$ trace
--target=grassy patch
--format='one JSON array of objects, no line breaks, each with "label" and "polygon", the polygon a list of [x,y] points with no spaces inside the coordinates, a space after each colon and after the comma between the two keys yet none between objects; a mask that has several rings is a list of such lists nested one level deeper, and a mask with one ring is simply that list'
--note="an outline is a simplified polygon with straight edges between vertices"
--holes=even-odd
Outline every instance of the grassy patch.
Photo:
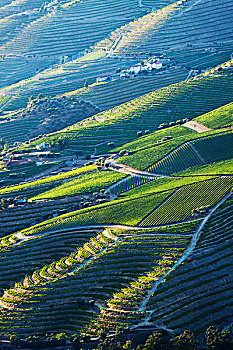
[{"label": "grassy patch", "polygon": [[102,171],[94,174],[86,174],[79,177],[66,182],[63,184],[30,199],[33,200],[47,198],[49,199],[54,198],[77,194],[83,194],[95,192],[105,188],[109,186],[115,182],[126,176],[121,173],[106,171]]},{"label": "grassy patch", "polygon": [[218,128],[231,125],[233,124],[233,103],[230,103],[226,105],[214,110],[199,117],[195,118],[195,121],[201,123],[210,128]]},{"label": "grassy patch", "polygon": [[226,174],[232,174],[233,170],[233,168],[232,159],[228,159],[228,160],[210,163],[210,164],[199,165],[191,167],[181,172],[180,172],[176,174],[180,176],[191,175],[207,175]]},{"label": "grassy patch", "polygon": [[88,172],[96,170],[96,168],[94,165],[90,165],[85,167],[79,168],[75,170],[64,173],[59,175],[53,176],[47,178],[34,181],[26,183],[21,185],[17,185],[0,189],[0,194],[3,194],[12,192],[25,190],[29,188],[32,188],[47,184],[48,184],[77,176],[85,173]]},{"label": "grassy patch", "polygon": [[120,197],[127,198],[145,194],[145,193],[150,194],[148,193],[160,192],[174,189],[187,185],[201,181],[203,181],[211,178],[209,177],[201,177],[195,176],[197,177],[171,178],[164,178],[160,179],[147,183],[129,191],[126,193],[120,195]]}]

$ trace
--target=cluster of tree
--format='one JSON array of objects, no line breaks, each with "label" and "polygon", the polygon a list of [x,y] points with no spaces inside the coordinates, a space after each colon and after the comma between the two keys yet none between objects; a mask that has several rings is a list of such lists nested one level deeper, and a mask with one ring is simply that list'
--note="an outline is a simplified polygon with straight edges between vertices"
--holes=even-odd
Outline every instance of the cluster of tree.
[{"label": "cluster of tree", "polygon": [[106,202],[108,194],[104,189],[101,189],[100,192],[95,192],[94,191],[93,196],[96,201],[96,203],[100,204]]},{"label": "cluster of tree", "polygon": [[164,123],[160,124],[158,128],[158,129],[162,129],[177,125],[180,125],[185,123],[189,121],[187,120],[189,119],[185,118],[181,120],[177,120],[176,122]]},{"label": "cluster of tree", "polygon": [[0,148],[3,149],[5,144],[8,142],[6,141],[1,138],[0,139]]},{"label": "cluster of tree", "polygon": [[[66,349],[71,349],[80,350],[84,349],[103,350],[196,350],[200,349],[207,350],[233,350],[233,334],[228,330],[220,331],[213,326],[211,326],[206,330],[205,339],[205,345],[200,347],[199,343],[194,334],[190,330],[185,330],[182,334],[172,337],[166,330],[157,332],[145,337],[139,332],[137,336],[132,339],[134,340],[127,339],[127,334],[125,335],[123,331],[118,331],[114,337],[107,337],[107,333],[102,330],[99,333],[100,342],[95,349],[92,347],[95,345],[90,343],[90,336],[74,334],[70,336],[64,333],[54,334],[47,334],[44,336],[33,335],[23,339],[13,334],[10,338],[11,343],[21,348],[42,349],[50,347],[60,347]],[[89,343],[91,347],[87,347]]]},{"label": "cluster of tree", "polygon": [[45,134],[57,131],[74,124],[99,112],[99,108],[93,105],[89,102],[85,102],[75,97],[61,96],[56,98],[44,97],[41,93],[36,98],[30,97],[26,108],[23,109],[17,116],[21,118],[32,116],[34,117],[37,116],[39,123],[34,129],[29,132],[28,137],[31,138],[35,137],[39,133]]},{"label": "cluster of tree", "polygon": [[45,98],[41,92],[35,99],[33,96],[30,96],[29,98],[28,105],[32,105],[36,103],[37,101],[37,103],[44,100],[45,101],[47,101],[49,98],[46,96]]},{"label": "cluster of tree", "polygon": [[9,150],[9,146],[7,141],[6,141],[1,138],[0,139],[0,150],[3,155]]},{"label": "cluster of tree", "polygon": [[105,157],[101,157],[95,160],[95,164],[99,170],[100,169],[103,168],[105,165]]},{"label": "cluster of tree", "polygon": [[119,151],[119,156],[121,156],[128,155],[128,151],[124,149]]},{"label": "cluster of tree", "polygon": [[200,347],[199,343],[194,334],[190,331],[186,330],[181,334],[173,337],[165,331],[161,331],[156,333],[151,334],[146,340],[144,344],[134,345],[132,340],[126,340],[123,345],[117,338],[107,338],[99,344],[97,350],[162,350],[196,350],[200,349],[211,350],[233,350],[233,338],[232,333],[228,330],[220,331],[213,326],[211,326],[206,330],[205,339],[205,343],[204,347]]},{"label": "cluster of tree", "polygon": [[[143,136],[143,131],[138,131],[137,134],[138,138],[139,137]],[[149,134],[149,130],[145,130],[144,132],[145,134]]]},{"label": "cluster of tree", "polygon": [[103,157],[101,157],[95,160],[95,164],[99,170],[103,168],[103,167],[105,168],[109,168],[110,164],[110,161],[115,158],[112,156],[111,156],[107,158]]},{"label": "cluster of tree", "polygon": [[192,210],[192,216],[195,217],[206,215],[209,211],[211,206],[209,204],[208,206],[197,208]]},{"label": "cluster of tree", "polygon": [[173,137],[171,136],[166,136],[164,137],[159,141],[162,142],[173,139]]},{"label": "cluster of tree", "polygon": [[10,338],[10,342],[18,347],[22,348],[41,349],[49,347],[61,347],[65,346],[68,342],[72,344],[73,349],[80,349],[80,340],[79,336],[75,334],[73,335],[69,338],[68,337],[65,333],[60,333],[56,334],[47,334],[44,336],[32,335],[34,336],[28,336],[27,338],[23,339],[13,334]]},{"label": "cluster of tree", "polygon": [[[19,199],[18,197],[14,198],[2,198],[0,202],[0,208],[3,210],[9,207],[10,205],[18,203]],[[26,199],[25,200],[26,202]]]},{"label": "cluster of tree", "polygon": [[108,142],[108,144],[107,144],[109,148],[113,147],[115,143],[113,142]]},{"label": "cluster of tree", "polygon": [[62,150],[63,149],[69,144],[70,140],[69,138],[66,138],[68,137],[62,138],[60,137],[57,142],[58,149]]}]

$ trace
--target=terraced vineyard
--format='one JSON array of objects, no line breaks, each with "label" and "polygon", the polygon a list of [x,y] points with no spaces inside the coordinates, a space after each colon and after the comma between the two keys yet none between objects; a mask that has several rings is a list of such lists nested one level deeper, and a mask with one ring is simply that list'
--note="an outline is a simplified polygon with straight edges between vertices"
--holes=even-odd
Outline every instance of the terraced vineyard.
[{"label": "terraced vineyard", "polygon": [[232,177],[221,177],[218,178],[185,186],[176,191],[167,201],[140,223],[140,226],[155,226],[160,225],[187,220],[191,215],[193,210],[206,206],[211,206],[219,201],[232,188],[233,182]]},{"label": "terraced vineyard", "polygon": [[[25,9],[24,1],[19,6],[12,22],[10,15],[15,9],[12,4],[3,10],[5,16],[2,20],[1,27],[4,34],[0,51],[3,58],[0,64],[2,73],[7,68],[2,80],[5,87],[1,91],[6,95],[13,96],[14,103],[4,107],[11,111],[13,106],[25,104],[25,96],[35,95],[39,92],[47,93],[52,96],[81,88],[86,78],[93,83],[100,74],[113,74],[117,65],[121,70],[151,55],[163,53],[170,49],[167,59],[172,58],[171,65],[166,71],[165,78],[159,74],[148,84],[147,79],[141,79],[141,85],[130,80],[123,82],[125,93],[113,95],[111,91],[119,88],[117,83],[112,84],[106,93],[104,102],[100,95],[105,94],[101,86],[97,86],[97,90],[88,99],[95,101],[106,109],[130,100],[132,96],[132,90],[130,86],[133,85],[137,97],[144,93],[155,89],[154,84],[159,87],[183,80],[192,73],[192,69],[199,70],[208,68],[229,60],[232,48],[228,42],[232,41],[230,25],[232,19],[229,0],[223,4],[217,0],[213,9],[211,1],[207,0],[202,4],[193,4],[189,1],[175,2],[165,1],[162,8],[158,8],[158,2],[148,9],[145,5],[139,6],[132,0],[126,4],[122,2],[117,4],[109,0],[107,8],[102,0],[96,2],[94,8],[91,1],[69,1],[65,4],[60,0],[56,4],[52,1],[48,4],[41,4],[40,10],[31,11],[30,16],[21,15]],[[87,52],[94,54],[92,59],[87,58],[87,64],[83,64],[82,57]],[[221,33],[217,38],[213,23],[221,27]],[[200,21],[200,12],[209,19],[209,21]],[[98,11],[98,26],[96,22],[95,11]],[[214,42],[214,47],[209,48],[209,42]],[[120,60],[123,56],[125,60],[123,65]],[[198,40],[202,40],[202,45],[198,46]],[[224,47],[220,44],[224,37]],[[193,44],[188,43],[190,37]],[[114,99],[110,105],[110,99]],[[188,31],[185,36],[184,30]],[[109,100],[109,93],[112,95]]]},{"label": "terraced vineyard", "polygon": [[[141,297],[146,294],[150,284],[166,271],[182,253],[191,238],[189,236],[167,235],[152,234],[148,235],[142,233],[138,236],[132,237],[117,236],[108,231],[97,235],[97,239],[91,237],[91,244],[84,244],[84,250],[80,250],[75,259],[75,254],[71,254],[72,258],[67,257],[54,264],[41,269],[34,272],[31,278],[28,276],[24,281],[23,286],[17,283],[14,288],[5,292],[0,304],[10,307],[16,302],[17,309],[22,302],[25,306],[29,303],[31,298],[39,298],[37,302],[42,303],[45,297],[47,301],[53,297],[50,291],[49,285],[53,282],[53,290],[60,290],[56,297],[56,304],[59,304],[59,298],[63,298],[66,294],[66,300],[73,300],[75,291],[76,298],[79,295],[83,297],[93,295],[94,299],[103,303],[105,299],[108,304],[114,303],[114,309],[119,303],[119,307],[124,307],[124,302],[119,299],[120,295],[124,292],[127,299],[127,291],[134,290],[138,298],[133,298],[130,307],[132,310],[134,304],[140,302]],[[92,280],[94,276],[99,278],[98,287],[93,283],[87,285],[87,281]],[[42,313],[38,327],[45,327],[45,319]],[[108,299],[114,292],[124,287],[120,293],[115,295],[115,299]],[[26,318],[30,318],[30,324],[33,324],[33,312],[28,312]],[[116,273],[114,277],[110,268],[114,263]],[[10,314],[2,315],[2,322],[6,321]],[[79,265],[83,258],[90,262]],[[101,289],[101,285],[104,285],[105,290],[104,295]],[[62,275],[66,274],[66,278],[59,280]],[[68,287],[71,283],[73,286],[73,291]],[[138,278],[138,282],[130,282],[136,278]],[[19,298],[14,298],[16,292]],[[22,293],[22,298],[20,303],[20,293]],[[106,251],[103,247],[109,246]],[[120,256],[119,263],[115,264]],[[148,270],[148,262],[151,268]],[[122,271],[119,278],[119,271]],[[43,308],[46,313],[46,306]],[[41,294],[37,296],[39,290]],[[92,327],[90,323],[90,332]],[[82,284],[79,283],[81,278]],[[94,258],[90,258],[93,254]]]},{"label": "terraced vineyard", "polygon": [[185,169],[186,168],[193,166],[197,164],[201,164],[202,160],[195,150],[196,149],[193,149],[189,143],[185,143],[172,152],[154,165],[148,168],[149,171],[154,173],[169,174],[181,171]]},{"label": "terraced vineyard", "polygon": [[232,291],[233,122],[233,58],[232,4],[230,0],[184,0],[173,2],[169,0],[109,1],[97,0],[1,0],[0,5],[0,329],[0,349],[20,349],[153,350],[231,350],[233,342]]},{"label": "terraced vineyard", "polygon": [[233,133],[231,132],[223,135],[218,135],[194,141],[193,144],[196,150],[204,157],[207,162],[211,162],[214,160],[218,161],[220,160],[224,160],[232,157],[233,139]]},{"label": "terraced vineyard", "polygon": [[[45,221],[41,224],[38,224],[27,229],[21,231],[22,234],[28,236],[41,234],[47,232],[53,232],[62,229],[67,229],[93,225],[116,224],[136,225],[138,219],[142,218],[149,213],[152,205],[156,207],[161,202],[169,195],[168,191],[156,194],[157,193],[140,198],[139,196],[127,201],[121,200],[112,203],[102,204],[94,206],[89,209],[82,209],[79,211],[69,214],[65,214],[56,218]],[[18,233],[8,236],[1,240],[1,246],[7,246],[18,241]],[[126,217],[125,213],[128,213]]]},{"label": "terraced vineyard", "polygon": [[[81,151],[89,154],[96,149],[99,154],[107,153],[109,149],[108,143],[113,141],[117,145],[122,146],[125,142],[135,140],[138,132],[143,132],[148,129],[151,132],[157,130],[161,124],[168,125],[173,122],[187,118],[192,118],[207,112],[231,101],[232,97],[231,89],[229,89],[232,78],[230,74],[226,76],[204,77],[201,79],[175,84],[152,92],[139,98],[114,108],[106,112],[102,112],[97,115],[55,134],[44,140],[47,142],[50,140],[56,140],[60,137],[65,137],[70,139],[69,148],[75,152],[78,146]],[[146,164],[145,168],[154,163],[156,159],[150,164]],[[219,95],[214,94],[217,88]],[[208,100],[205,96],[208,90]],[[88,142],[90,147],[85,147]],[[142,156],[134,156],[138,159]],[[196,101],[201,101],[197,105]],[[176,118],[178,114],[180,119]]]},{"label": "terraced vineyard", "polygon": [[[219,325],[223,322],[229,322],[231,317],[232,295],[232,281],[231,277],[232,255],[231,247],[232,243],[232,218],[230,214],[232,211],[232,199],[229,199],[215,212],[204,228],[198,244],[193,252],[182,266],[177,271],[173,271],[166,280],[166,285],[160,285],[152,297],[148,305],[148,310],[156,310],[152,315],[152,320],[156,322],[158,319],[170,328],[177,329],[182,329],[184,322],[191,330],[195,330],[198,333],[203,333],[207,326],[213,323]],[[177,293],[177,285],[179,289],[179,293]],[[202,321],[200,324],[200,317]]]}]

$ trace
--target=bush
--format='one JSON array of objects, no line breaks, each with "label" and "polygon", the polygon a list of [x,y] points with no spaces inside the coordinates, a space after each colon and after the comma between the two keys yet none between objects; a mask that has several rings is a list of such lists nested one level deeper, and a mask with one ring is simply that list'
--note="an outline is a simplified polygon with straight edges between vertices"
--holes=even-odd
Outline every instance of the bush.
[{"label": "bush", "polygon": [[15,335],[11,335],[10,338],[10,343],[16,345],[17,345],[19,340],[17,336]]},{"label": "bush", "polygon": [[167,136],[161,139],[162,142],[172,139],[172,136]]},{"label": "bush", "polygon": [[174,350],[197,350],[198,345],[198,341],[196,339],[194,334],[187,330],[185,330],[182,334],[171,339],[171,342],[173,346]]},{"label": "bush", "polygon": [[229,331],[223,331],[221,332],[213,326],[210,326],[206,331],[206,336],[205,334],[206,340],[206,350],[232,350],[233,348],[233,341],[232,336]]}]

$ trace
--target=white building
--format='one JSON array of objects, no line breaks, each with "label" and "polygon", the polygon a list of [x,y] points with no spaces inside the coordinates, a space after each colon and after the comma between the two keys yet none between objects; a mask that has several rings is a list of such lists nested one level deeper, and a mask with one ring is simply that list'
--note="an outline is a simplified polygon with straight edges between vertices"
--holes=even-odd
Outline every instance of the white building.
[{"label": "white building", "polygon": [[117,73],[113,74],[111,76],[111,81],[114,81],[120,79],[121,74]]},{"label": "white building", "polygon": [[103,77],[98,77],[96,80],[97,83],[111,81],[111,76],[101,76]]},{"label": "white building", "polygon": [[39,150],[46,148],[45,146],[45,142],[41,142],[43,143],[36,145],[36,149]]},{"label": "white building", "polygon": [[141,70],[141,65],[139,64],[136,65],[131,67],[128,71],[131,73],[138,74]]},{"label": "white building", "polygon": [[126,78],[130,78],[130,74],[126,72],[124,72],[120,74],[120,78],[122,79]]}]

